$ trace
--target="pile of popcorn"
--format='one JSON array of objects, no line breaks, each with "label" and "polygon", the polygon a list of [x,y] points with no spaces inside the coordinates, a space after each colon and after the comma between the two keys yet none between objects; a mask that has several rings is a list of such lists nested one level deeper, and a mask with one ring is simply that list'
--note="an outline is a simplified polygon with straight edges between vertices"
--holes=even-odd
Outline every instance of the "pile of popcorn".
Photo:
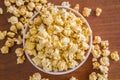
[{"label": "pile of popcorn", "polygon": [[[0,40],[6,40],[4,44],[0,49],[2,54],[7,54],[14,45],[19,45],[23,44],[23,38],[24,29],[26,28],[25,25],[28,24],[29,30],[28,30],[26,35],[25,36],[25,47],[23,48],[17,48],[15,51],[17,58],[17,64],[21,64],[24,63],[25,59],[25,52],[29,54],[36,65],[37,65],[47,71],[64,71],[70,69],[68,68],[73,68],[77,66],[80,62],[84,60],[85,58],[86,53],[90,46],[89,45],[89,37],[92,33],[90,29],[88,28],[87,27],[85,23],[81,17],[78,17],[73,13],[64,9],[58,9],[55,5],[51,3],[46,0],[4,0],[4,3],[7,8],[7,12],[11,13],[12,15],[9,19],[8,17],[8,22],[12,24],[11,25],[8,30],[0,31]],[[108,40],[103,41],[100,36],[95,36],[93,43],[93,48],[91,54],[92,52],[93,58],[92,60],[93,64],[93,69],[100,71],[98,72],[100,73],[93,71],[89,76],[89,80],[108,80],[108,72],[110,63],[109,62],[109,56],[113,61],[117,61],[119,60],[119,56],[117,51],[110,52],[109,48],[109,44]],[[29,80],[49,80],[44,78],[42,79],[40,73],[36,73],[29,77]],[[89,17],[92,11],[92,9],[87,7],[84,7],[82,12],[83,16],[88,17]],[[102,12],[102,8],[96,8],[96,16],[100,16]],[[42,12],[32,21],[30,21],[30,19],[36,12]],[[70,7],[70,6],[69,2],[62,2],[62,6]],[[76,4],[74,8],[72,8],[79,12],[79,4]],[[0,8],[0,16],[4,13],[2,8]],[[71,77],[70,80],[79,80],[74,77]]]},{"label": "pile of popcorn", "polygon": [[25,52],[31,56],[34,63],[45,70],[46,71],[63,71],[67,70],[71,68],[74,68],[79,65],[79,63],[83,61],[86,57],[87,51],[88,51],[90,46],[89,46],[91,31],[91,29],[87,27],[87,26],[81,17],[77,17],[74,13],[65,9],[60,9],[55,6],[52,6],[48,8],[43,8],[34,20],[29,23],[29,28],[25,36],[26,40],[25,41],[25,46],[24,48]]}]

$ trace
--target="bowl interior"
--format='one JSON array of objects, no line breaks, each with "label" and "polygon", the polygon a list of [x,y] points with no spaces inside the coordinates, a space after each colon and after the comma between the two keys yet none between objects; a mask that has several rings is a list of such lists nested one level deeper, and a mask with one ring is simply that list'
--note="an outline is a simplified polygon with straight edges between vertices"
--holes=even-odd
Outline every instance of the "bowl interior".
[{"label": "bowl interior", "polygon": [[[47,72],[35,64],[27,53],[25,53],[25,54],[27,58],[31,63],[31,64],[39,70],[45,73],[55,75],[59,75],[66,74],[72,72],[82,66],[85,62],[89,56],[91,51],[92,45],[92,33],[90,36],[90,40],[89,45],[90,47],[88,51],[87,52],[86,57],[83,61],[79,63],[79,65],[74,68],[70,69],[66,71],[58,72]],[[59,8],[63,8],[69,10],[73,12],[77,15],[81,17],[85,22],[85,23],[89,29],[91,29],[90,26],[87,21],[81,14],[81,13],[78,12],[71,8],[63,6],[56,6]],[[23,34],[23,48],[25,44],[25,35],[28,29],[27,23],[25,26],[26,26]],[[39,12],[38,12],[32,16],[30,20],[31,21],[39,14],[41,13]]]}]

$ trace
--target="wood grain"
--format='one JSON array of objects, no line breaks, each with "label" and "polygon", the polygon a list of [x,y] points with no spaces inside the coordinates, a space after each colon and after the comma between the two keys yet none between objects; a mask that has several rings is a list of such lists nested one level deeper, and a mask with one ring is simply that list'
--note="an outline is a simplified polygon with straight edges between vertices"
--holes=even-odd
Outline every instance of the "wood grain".
[{"label": "wood grain", "polygon": [[[82,11],[83,7],[89,7],[93,9],[91,16],[88,18],[87,19],[93,31],[93,35],[100,35],[104,40],[108,39],[110,43],[110,47],[111,51],[116,50],[118,50],[120,54],[120,0],[69,0],[72,6],[73,7],[76,3],[80,4],[80,12]],[[51,80],[66,80],[70,78],[71,76],[75,76],[76,77],[80,80],[88,80],[88,75],[93,71],[92,69],[91,58],[92,58],[91,54],[89,58],[82,67],[73,72],[69,74],[59,76],[49,75],[39,71],[35,68],[34,68],[31,63],[27,59],[25,63],[21,65],[17,65],[16,62],[17,57],[16,57],[14,52],[15,48],[19,47],[20,46],[16,46],[13,48],[11,48],[10,53],[6,55],[2,55],[0,52],[0,80],[28,80],[29,75],[31,75],[36,72],[40,72],[42,76],[43,77],[48,78]],[[111,64],[109,68],[109,80],[120,80],[120,59],[118,62],[110,61]],[[10,17],[10,14],[6,12],[6,9],[3,3],[3,0],[0,0],[0,8],[1,6],[4,10],[4,14],[2,15],[0,15],[0,30],[9,30],[10,23],[9,25],[6,18]],[[103,9],[103,12],[101,16],[100,17],[96,17],[94,12],[96,7],[99,7]],[[67,1],[65,0],[50,0],[48,1],[58,5],[63,1]],[[0,46],[1,48],[4,43],[4,41],[0,41]]]}]

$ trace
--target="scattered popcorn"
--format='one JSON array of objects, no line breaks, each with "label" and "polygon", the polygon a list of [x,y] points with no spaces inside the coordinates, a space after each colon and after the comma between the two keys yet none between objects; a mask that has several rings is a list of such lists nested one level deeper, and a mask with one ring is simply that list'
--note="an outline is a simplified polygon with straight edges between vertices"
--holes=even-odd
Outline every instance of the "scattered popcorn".
[{"label": "scattered popcorn", "polygon": [[100,60],[101,65],[108,66],[110,65],[109,60],[109,58],[107,57],[101,57]]},{"label": "scattered popcorn", "polygon": [[71,6],[69,2],[64,2],[66,1],[62,2],[62,4],[61,5],[66,7],[70,7]]},{"label": "scattered popcorn", "polygon": [[94,39],[93,43],[96,43],[94,44],[99,43],[101,42],[101,37],[99,36],[95,36]]},{"label": "scattered popcorn", "polygon": [[74,8],[76,11],[79,11],[79,4],[76,4]]},{"label": "scattered popcorn", "polygon": [[98,62],[94,62],[93,65],[93,69],[99,69],[100,63]]},{"label": "scattered popcorn", "polygon": [[94,72],[92,72],[89,76],[89,80],[97,80],[97,74]]},{"label": "scattered popcorn", "polygon": [[15,32],[13,33],[17,33],[17,29],[15,25],[13,25],[10,27],[10,31]]},{"label": "scattered popcorn", "polygon": [[6,34],[10,37],[14,37],[15,35],[15,33],[13,32],[9,32]]},{"label": "scattered popcorn", "polygon": [[1,49],[2,54],[6,54],[9,53],[9,47],[5,46],[4,45]]},{"label": "scattered popcorn", "polygon": [[73,76],[68,80],[79,80],[77,79]]},{"label": "scattered popcorn", "polygon": [[0,8],[0,14],[3,14],[3,10],[4,9]]},{"label": "scattered popcorn", "polygon": [[50,80],[46,78],[42,78],[40,73],[35,73],[31,76],[29,76],[29,80]]},{"label": "scattered popcorn", "polygon": [[18,23],[18,18],[14,16],[13,16],[9,18],[8,21],[9,22],[12,24],[14,24]]},{"label": "scattered popcorn", "polygon": [[15,51],[15,52],[18,57],[23,55],[24,53],[23,49],[21,48],[17,48]]},{"label": "scattered popcorn", "polygon": [[103,41],[101,41],[101,47],[104,49],[108,49],[109,43],[109,41],[107,40]]},{"label": "scattered popcorn", "polygon": [[83,11],[82,12],[83,16],[88,17],[89,17],[92,10],[90,8],[84,7]]},{"label": "scattered popcorn", "polygon": [[100,16],[102,12],[102,9],[100,8],[96,8],[96,16]]},{"label": "scattered popcorn", "polygon": [[0,31],[0,40],[6,39],[5,38],[7,34],[7,31],[2,31],[4,32]]},{"label": "scattered popcorn", "polygon": [[117,61],[120,59],[119,56],[118,51],[115,51],[111,53],[110,56],[112,60]]},{"label": "scattered popcorn", "polygon": [[17,59],[17,64],[23,64],[25,60],[25,56],[23,55],[24,56],[19,56]]},{"label": "scattered popcorn", "polygon": [[104,74],[104,73],[108,73],[108,69],[109,70],[107,66],[101,65],[99,67],[100,71]]},{"label": "scattered popcorn", "polygon": [[8,38],[5,43],[6,46],[9,47],[13,47],[14,45],[14,39]]}]

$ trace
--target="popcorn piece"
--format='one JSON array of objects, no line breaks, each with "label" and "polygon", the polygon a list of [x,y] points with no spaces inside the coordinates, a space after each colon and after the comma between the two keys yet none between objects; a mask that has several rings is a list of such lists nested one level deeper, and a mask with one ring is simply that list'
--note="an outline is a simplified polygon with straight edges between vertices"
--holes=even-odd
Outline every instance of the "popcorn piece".
[{"label": "popcorn piece", "polygon": [[71,40],[67,37],[65,37],[61,39],[61,42],[65,45],[67,45],[70,41]]},{"label": "popcorn piece", "polygon": [[110,50],[106,49],[104,50],[102,50],[102,54],[105,58],[106,57],[110,55]]},{"label": "popcorn piece", "polygon": [[69,2],[67,2],[63,1],[61,5],[66,7],[70,7],[71,6]]},{"label": "popcorn piece", "polygon": [[117,61],[120,59],[119,56],[118,51],[115,51],[111,53],[110,56],[112,60]]},{"label": "popcorn piece", "polygon": [[14,37],[15,35],[16,34],[12,32],[8,32],[7,35],[10,37]]},{"label": "popcorn piece", "polygon": [[67,65],[65,61],[59,61],[57,65],[57,66],[59,70],[60,71],[67,70]]},{"label": "popcorn piece", "polygon": [[4,0],[5,7],[6,5],[7,7],[11,5],[10,1],[8,0]]},{"label": "popcorn piece", "polygon": [[1,49],[2,54],[7,54],[9,51],[9,47],[5,46],[4,45]]},{"label": "popcorn piece", "polygon": [[76,11],[79,11],[79,4],[76,4],[74,8]]},{"label": "popcorn piece", "polygon": [[17,1],[15,0],[8,0],[12,3],[15,3]]},{"label": "popcorn piece", "polygon": [[84,7],[83,11],[82,12],[83,16],[88,17],[89,17],[92,10],[90,8]]},{"label": "popcorn piece", "polygon": [[100,16],[102,12],[102,9],[100,8],[96,8],[96,16]]},{"label": "popcorn piece", "polygon": [[33,75],[29,77],[29,80],[41,80],[41,76],[40,73],[34,73]]},{"label": "popcorn piece", "polygon": [[40,1],[42,4],[46,4],[47,2],[47,0],[40,0]]},{"label": "popcorn piece", "polygon": [[3,14],[3,10],[4,9],[0,8],[0,14]]},{"label": "popcorn piece", "polygon": [[21,22],[17,22],[19,23],[16,23],[16,26],[17,30],[21,30],[25,27],[24,26]]},{"label": "popcorn piece", "polygon": [[92,54],[94,58],[99,58],[101,55],[101,51],[99,50],[92,50]]},{"label": "popcorn piece", "polygon": [[108,80],[108,76],[107,78],[106,74],[101,74],[97,73],[98,80]]},{"label": "popcorn piece", "polygon": [[24,56],[19,56],[17,59],[17,64],[23,64],[25,60],[25,56],[23,55]]},{"label": "popcorn piece", "polygon": [[94,44],[102,42],[101,41],[101,37],[99,36],[95,36],[93,42]]},{"label": "popcorn piece", "polygon": [[29,2],[27,6],[30,11],[32,11],[35,7],[35,6],[34,2]]},{"label": "popcorn piece", "polygon": [[16,55],[19,57],[23,55],[24,53],[24,52],[22,48],[17,48],[15,51]]},{"label": "popcorn piece", "polygon": [[100,71],[104,74],[104,73],[108,73],[108,69],[109,70],[107,66],[101,65],[99,67]]},{"label": "popcorn piece", "polygon": [[4,32],[0,31],[0,40],[6,39],[5,38],[7,34],[7,31],[2,31]]},{"label": "popcorn piece", "polygon": [[73,76],[68,80],[79,80],[77,79]]},{"label": "popcorn piece", "polygon": [[101,41],[101,47],[104,49],[108,49],[109,43],[109,41],[107,40],[103,41]]},{"label": "popcorn piece", "polygon": [[10,27],[10,31],[15,32],[13,33],[17,33],[17,29],[15,25],[13,25]]},{"label": "popcorn piece", "polygon": [[5,43],[5,44],[7,47],[11,47],[14,46],[14,39],[8,38]]},{"label": "popcorn piece", "polygon": [[97,58],[92,58],[92,62],[93,62],[97,61]]},{"label": "popcorn piece", "polygon": [[92,72],[89,76],[89,80],[97,80],[97,74],[94,72]]},{"label": "popcorn piece", "polygon": [[18,45],[22,44],[23,40],[20,35],[19,37],[18,35],[18,38],[14,38],[14,39],[17,45],[18,43]]},{"label": "popcorn piece", "polygon": [[105,66],[109,66],[110,65],[109,60],[109,58],[107,57],[101,57],[100,59],[100,63]]},{"label": "popcorn piece", "polygon": [[17,0],[16,3],[17,6],[21,6],[24,5],[24,0]]},{"label": "popcorn piece", "polygon": [[93,69],[99,69],[99,65],[100,66],[99,62],[94,62],[93,65]]},{"label": "popcorn piece", "polygon": [[12,24],[14,24],[18,23],[18,18],[14,16],[13,16],[9,18],[8,21],[9,22]]}]

